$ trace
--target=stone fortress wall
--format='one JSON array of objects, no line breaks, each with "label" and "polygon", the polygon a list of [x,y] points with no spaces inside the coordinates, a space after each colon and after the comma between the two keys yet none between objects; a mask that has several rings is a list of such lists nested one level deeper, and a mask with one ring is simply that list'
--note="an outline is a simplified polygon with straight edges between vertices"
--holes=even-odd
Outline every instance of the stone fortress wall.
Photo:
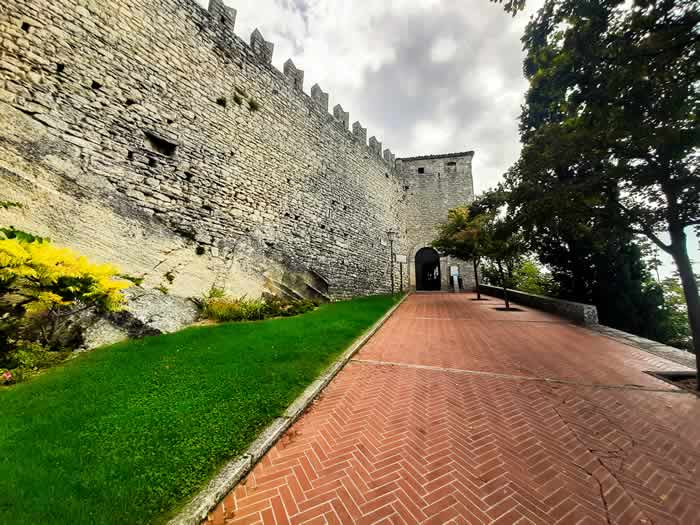
[{"label": "stone fortress wall", "polygon": [[212,0],[208,12],[189,0],[5,0],[0,7],[0,200],[20,201],[22,209],[0,210],[0,222],[48,236],[96,260],[116,262],[129,274],[145,276],[144,286],[164,286],[176,295],[199,295],[215,284],[234,294],[258,295],[263,291],[306,296],[323,295],[333,298],[387,291],[391,282],[388,231],[399,232],[393,251],[406,254],[415,240],[407,237],[408,223],[419,218],[420,191],[435,189],[396,169],[394,155],[356,122],[350,127],[350,115],[338,106],[328,113],[328,96],[317,84],[304,93],[304,73],[287,60],[282,73],[271,65],[273,46],[256,30],[247,44],[234,33],[236,11]]},{"label": "stone fortress wall", "polygon": [[[447,210],[473,202],[474,196],[472,168],[473,151],[397,159],[396,166],[403,181],[406,194],[403,240],[407,255],[409,284],[414,289],[416,284],[415,263],[415,255],[421,248],[428,247],[437,235],[437,226],[446,220]],[[443,290],[450,289],[450,266],[457,266],[465,289],[470,290],[476,286],[472,264],[453,257],[440,257],[440,272]]]}]

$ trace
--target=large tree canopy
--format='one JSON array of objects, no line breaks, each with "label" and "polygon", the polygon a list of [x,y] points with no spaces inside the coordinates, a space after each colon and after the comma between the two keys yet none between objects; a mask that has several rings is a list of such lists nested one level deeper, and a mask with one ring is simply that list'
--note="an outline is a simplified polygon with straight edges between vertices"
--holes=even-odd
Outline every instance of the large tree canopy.
[{"label": "large tree canopy", "polygon": [[[614,224],[614,231],[643,234],[674,258],[681,276],[697,353],[700,342],[700,301],[686,246],[686,229],[700,225],[700,182],[698,170],[698,56],[700,37],[697,27],[700,19],[697,3],[689,0],[621,1],[548,0],[527,28],[523,40],[527,56],[523,69],[530,83],[520,125],[523,148],[521,157],[505,178],[511,193],[510,203],[532,239],[542,234],[543,243],[553,240],[554,246],[540,246],[540,252],[568,251],[571,258],[587,258],[591,252],[585,248],[577,253],[576,241],[583,237],[602,244]],[[663,242],[660,233],[666,232],[671,242]]]}]

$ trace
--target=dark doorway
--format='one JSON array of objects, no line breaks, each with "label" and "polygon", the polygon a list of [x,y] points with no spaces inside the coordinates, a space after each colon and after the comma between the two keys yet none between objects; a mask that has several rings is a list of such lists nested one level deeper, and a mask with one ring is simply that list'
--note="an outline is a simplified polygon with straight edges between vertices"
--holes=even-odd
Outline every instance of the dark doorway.
[{"label": "dark doorway", "polygon": [[438,253],[433,248],[422,248],[416,254],[415,260],[416,282],[416,290],[421,291],[433,291],[441,289],[440,261]]}]

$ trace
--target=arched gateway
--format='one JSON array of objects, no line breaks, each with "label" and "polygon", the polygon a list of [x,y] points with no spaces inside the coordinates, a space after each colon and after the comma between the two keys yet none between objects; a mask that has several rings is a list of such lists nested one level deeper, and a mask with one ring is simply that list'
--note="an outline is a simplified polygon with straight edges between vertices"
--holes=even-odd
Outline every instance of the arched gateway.
[{"label": "arched gateway", "polygon": [[440,261],[439,254],[432,248],[426,247],[421,249],[416,253],[415,262],[416,291],[437,291],[441,289],[441,284]]}]

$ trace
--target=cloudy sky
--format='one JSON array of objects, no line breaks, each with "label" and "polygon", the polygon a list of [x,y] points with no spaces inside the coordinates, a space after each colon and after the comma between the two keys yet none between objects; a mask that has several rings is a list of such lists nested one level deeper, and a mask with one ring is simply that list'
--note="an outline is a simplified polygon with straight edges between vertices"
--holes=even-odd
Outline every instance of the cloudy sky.
[{"label": "cloudy sky", "polygon": [[[517,159],[520,150],[517,121],[527,84],[522,74],[522,32],[532,13],[542,4],[542,0],[528,0],[526,11],[513,17],[503,12],[502,6],[485,0],[223,0],[238,11],[235,31],[247,41],[256,27],[275,45],[273,64],[280,69],[289,57],[305,73],[304,89],[307,93],[315,82],[330,94],[330,107],[341,104],[353,122],[358,121],[398,156],[407,156],[475,150],[473,165],[475,189],[478,194],[497,183],[507,168]],[[700,259],[697,237],[690,235],[689,247],[693,258]],[[670,271],[670,259],[666,258],[664,274]],[[205,7],[209,0],[196,0]]]},{"label": "cloudy sky", "polygon": [[[280,68],[289,57],[305,72],[305,92],[316,82],[330,94],[330,107],[341,104],[353,122],[357,120],[398,156],[405,156],[475,150],[474,170],[477,193],[492,186],[519,154],[516,119],[526,86],[521,70],[522,46],[519,40],[530,13],[523,13],[514,18],[504,13],[500,5],[480,0],[224,0],[238,11],[236,32],[246,40],[256,27],[275,45],[273,64]],[[540,2],[529,1],[530,12]],[[209,0],[197,0],[204,6]]]}]

